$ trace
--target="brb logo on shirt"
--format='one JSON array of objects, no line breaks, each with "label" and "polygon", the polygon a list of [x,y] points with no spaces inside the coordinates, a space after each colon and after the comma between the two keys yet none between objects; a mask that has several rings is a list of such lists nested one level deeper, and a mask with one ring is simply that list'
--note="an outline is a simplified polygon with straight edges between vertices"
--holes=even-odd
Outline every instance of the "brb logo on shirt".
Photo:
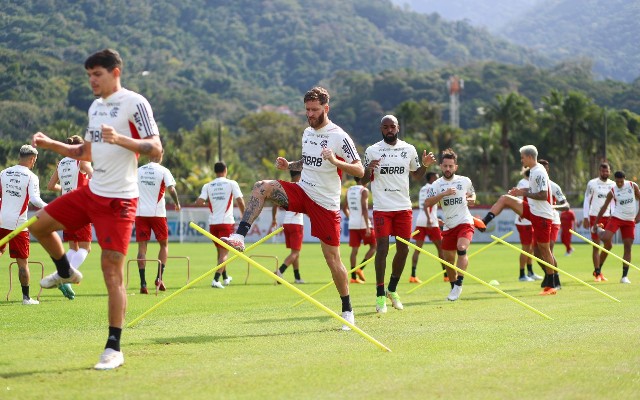
[{"label": "brb logo on shirt", "polygon": [[455,198],[443,199],[443,206],[449,206],[458,205],[462,205],[462,198],[460,197]]},{"label": "brb logo on shirt", "polygon": [[380,174],[403,174],[405,170],[405,166],[400,166],[392,167],[388,166],[386,167],[381,167],[380,170]]}]

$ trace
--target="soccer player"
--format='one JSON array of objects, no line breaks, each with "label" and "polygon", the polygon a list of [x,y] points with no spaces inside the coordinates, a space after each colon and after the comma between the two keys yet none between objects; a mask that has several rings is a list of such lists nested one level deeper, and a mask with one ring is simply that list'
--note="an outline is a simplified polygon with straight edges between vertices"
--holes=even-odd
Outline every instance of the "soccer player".
[{"label": "soccer player", "polygon": [[[441,153],[440,166],[443,176],[434,182],[428,192],[425,202],[425,206],[430,207],[440,202],[444,214],[443,237],[442,244],[444,260],[454,265],[465,272],[468,266],[468,260],[467,251],[470,245],[475,230],[473,217],[469,211],[469,206],[475,205],[476,194],[471,181],[468,177],[462,176],[456,174],[458,168],[457,155],[450,147]],[[447,267],[447,273],[451,287],[447,300],[455,301],[461,296],[464,274],[457,272],[454,268]],[[456,262],[456,253],[458,257]]]},{"label": "soccer player", "polygon": [[[414,237],[415,245],[422,248],[426,237],[433,243],[436,248],[437,252],[439,258],[444,259],[442,247],[442,234],[440,228],[440,220],[437,215],[437,203],[431,206],[425,206],[427,195],[431,186],[440,176],[435,172],[426,172],[426,179],[427,183],[420,189],[419,196],[419,213],[416,222],[416,228],[419,232]],[[417,265],[420,253],[418,250],[414,250],[412,257],[412,268],[411,275],[409,279],[409,283],[421,283],[421,281],[416,275]],[[446,282],[450,281],[448,277],[445,273],[444,280]],[[446,267],[443,263],[441,266],[444,272]]]},{"label": "soccer player", "polygon": [[[613,236],[619,229],[621,232],[624,250],[623,259],[630,263],[632,246],[635,236],[635,226],[640,220],[640,208],[638,208],[638,200],[640,200],[640,190],[637,184],[625,179],[625,173],[617,170],[614,174],[615,186],[606,196],[604,203],[595,219],[592,230],[595,230],[600,235],[604,244],[604,248],[608,250],[612,249],[612,240]],[[599,226],[612,200],[616,204],[606,225],[603,232]],[[629,269],[629,265],[623,264],[623,268],[622,277],[620,283],[627,284],[631,283],[627,275]]]},{"label": "soccer player", "polygon": [[387,312],[386,298],[390,299],[394,308],[402,311],[403,307],[396,289],[401,277],[409,250],[405,243],[400,242],[396,243],[396,253],[393,259],[389,283],[386,292],[384,287],[386,264],[389,246],[389,236],[397,236],[410,241],[413,220],[411,200],[409,194],[409,174],[414,179],[420,179],[424,176],[429,165],[435,162],[433,154],[424,150],[421,161],[414,146],[398,139],[399,125],[396,117],[392,115],[384,115],[380,122],[380,131],[383,139],[365,150],[365,173],[361,183],[365,185],[372,181],[371,187],[373,198],[373,215],[377,246],[375,258],[376,280],[376,312],[383,313]]},{"label": "soccer player", "polygon": [[155,280],[155,285],[161,291],[167,290],[161,277],[164,273],[168,255],[168,228],[166,215],[165,190],[170,194],[177,212],[181,208],[176,189],[176,182],[169,169],[161,165],[163,153],[159,156],[151,158],[149,163],[138,168],[138,184],[140,196],[135,220],[136,238],[138,245],[138,265],[141,285],[140,294],[148,294],[145,273],[146,261],[147,245],[153,231],[160,247],[158,255],[161,264]]},{"label": "soccer player", "polygon": [[[27,222],[28,202],[39,208],[48,205],[40,198],[39,178],[31,171],[37,160],[38,151],[30,145],[22,145],[19,151],[19,163],[0,172],[0,198],[1,202],[0,213],[0,238],[4,238],[19,226]],[[28,259],[30,251],[30,237],[29,230],[25,229],[8,242],[10,258],[15,259],[18,266],[19,280],[21,285],[23,298],[22,305],[36,305],[40,302],[30,297],[30,272],[28,264]],[[0,247],[0,256],[4,253],[7,243]]]},{"label": "soccer player", "polygon": [[[522,250],[530,254],[533,253],[533,228],[530,221],[516,214],[515,220],[515,224],[519,234]],[[519,259],[519,281],[529,282],[536,280],[542,280],[542,277],[534,273],[531,258],[524,254],[520,254]],[[522,189],[529,187],[529,177],[530,171],[528,168],[523,170],[524,177],[517,183],[516,187]],[[525,264],[527,268],[527,272],[525,275]]]},{"label": "soccer player", "polygon": [[566,249],[565,256],[569,256],[573,253],[574,249],[571,244],[572,244],[572,236],[570,229],[575,230],[576,216],[573,210],[569,209],[560,213],[561,227],[561,240],[564,245]]},{"label": "soccer player", "polygon": [[[289,265],[293,265],[295,284],[303,284],[305,283],[300,274],[299,267],[299,260],[304,234],[304,214],[285,210],[285,214],[282,226],[285,238],[286,248],[290,249],[290,254],[284,260],[282,264],[274,273],[281,278]],[[272,230],[276,228],[277,224],[277,214],[279,206],[272,206]],[[300,181],[301,171],[290,171],[291,182],[296,183]]]},{"label": "soccer player", "polygon": [[158,129],[149,103],[143,96],[122,87],[121,82],[123,63],[118,51],[106,49],[93,54],[86,59],[85,66],[92,91],[97,98],[90,107],[88,114],[89,120],[83,144],[72,145],[53,140],[40,131],[33,135],[32,144],[79,160],[93,162],[94,172],[89,184],[57,198],[38,213],[38,219],[30,228],[31,232],[50,255],[56,267],[56,271],[39,282],[43,288],[54,288],[63,283],[79,283],[83,275],[70,264],[56,230],[76,230],[89,223],[93,223],[101,250],[101,266],[108,294],[108,309],[109,331],[105,349],[94,368],[100,370],[117,368],[125,362],[120,346],[121,334],[125,316],[127,299],[123,276],[125,257],[127,253],[134,222],[138,196],[137,173],[137,160],[138,154],[154,157],[160,156],[162,149]]},{"label": "soccer player", "polygon": [[[302,159],[291,162],[280,156],[276,160],[275,166],[281,170],[302,170],[301,182],[296,183],[274,180],[265,180],[257,182],[253,188],[251,198],[236,233],[222,240],[239,251],[244,251],[244,239],[254,221],[259,215],[264,205],[265,200],[270,200],[288,210],[308,214],[311,225],[311,234],[320,239],[322,251],[341,299],[342,305],[342,317],[353,324],[354,316],[350,300],[348,275],[340,256],[340,212],[341,174],[345,173],[354,176],[363,177],[364,171],[354,144],[349,135],[328,119],[330,97],[328,91],[321,87],[315,87],[304,94],[304,103],[309,126],[304,131],[302,137]],[[342,330],[351,330],[347,325],[343,325]]]},{"label": "soccer player", "polygon": [[[531,221],[534,233],[534,238],[542,259],[553,266],[555,261],[550,249],[551,226],[553,221],[553,208],[551,204],[551,190],[548,175],[544,167],[537,162],[538,151],[534,145],[527,145],[520,148],[521,161],[524,167],[530,169],[529,188],[511,188],[506,195],[502,195],[482,220],[486,225],[505,208],[510,208],[519,215]],[[544,288],[540,295],[552,295],[556,294],[553,269],[546,267],[542,284]],[[526,201],[516,197],[521,195]]]},{"label": "soccer player", "polygon": [[[221,161],[214,164],[214,171],[216,178],[202,187],[201,193],[196,202],[196,206],[201,206],[208,202],[208,206],[210,211],[209,220],[209,232],[216,237],[220,238],[228,236],[233,233],[234,224],[233,207],[235,199],[235,205],[239,208],[240,213],[244,213],[245,207],[242,193],[237,182],[226,178],[228,170],[226,164]],[[230,284],[232,277],[227,275],[226,267],[222,267],[222,271],[219,270],[215,272],[211,287],[222,289]],[[228,254],[228,250],[216,243],[218,265],[226,261]],[[223,282],[219,282],[219,279],[222,274]]]},{"label": "soccer player", "polygon": [[[352,186],[347,190],[346,197],[343,207],[343,212],[348,219],[349,239],[349,246],[351,247],[350,260],[351,271],[356,267],[357,256],[361,243],[370,246],[361,262],[364,263],[375,254],[377,247],[375,232],[372,228],[372,224],[369,217],[368,198],[369,200],[369,190],[364,186],[360,184],[361,178],[354,177],[356,184]],[[351,278],[350,283],[362,284],[366,281],[362,267],[351,273]]]},{"label": "soccer player", "polygon": [[[61,194],[65,194],[79,187],[86,186],[93,173],[93,169],[90,162],[77,160],[69,157],[65,157],[59,162],[50,179],[47,185],[48,190],[61,192]],[[63,230],[63,241],[68,242],[69,248],[66,254],[71,266],[78,269],[85,260],[91,250],[92,232],[91,224],[88,224],[75,231]],[[71,300],[75,299],[75,293],[68,282],[57,287],[62,291],[63,295]],[[85,140],[76,134],[66,139],[66,144],[82,144]]]},{"label": "soccer player", "polygon": [[[599,177],[589,181],[586,188],[583,206],[583,227],[588,229],[595,227],[595,220],[601,209],[609,192],[615,187],[615,182],[610,179],[610,165],[606,162],[602,162],[599,167]],[[594,268],[593,276],[596,281],[606,280],[602,274],[601,269],[607,257],[607,253],[593,246],[592,251],[592,260]],[[600,221],[603,227],[607,225],[613,206],[611,203],[608,209],[603,212]],[[591,240],[597,244],[600,244],[601,240],[595,229],[591,229]]]}]

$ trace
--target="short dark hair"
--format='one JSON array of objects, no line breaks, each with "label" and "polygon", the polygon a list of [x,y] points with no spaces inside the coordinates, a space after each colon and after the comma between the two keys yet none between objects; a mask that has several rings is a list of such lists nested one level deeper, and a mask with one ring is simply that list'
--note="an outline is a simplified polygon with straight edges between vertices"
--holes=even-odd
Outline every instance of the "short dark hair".
[{"label": "short dark hair", "polygon": [[441,152],[441,163],[442,163],[444,159],[451,159],[455,162],[453,163],[457,163],[457,154],[450,148],[448,148]]},{"label": "short dark hair", "polygon": [[84,143],[84,139],[81,136],[77,135],[73,135],[65,140],[66,144],[80,144]]},{"label": "short dark hair", "polygon": [[306,92],[304,99],[304,103],[317,100],[322,105],[329,104],[330,96],[327,90],[324,88],[317,86]]},{"label": "short dark hair", "polygon": [[123,61],[120,55],[116,50],[110,49],[104,49],[93,54],[87,58],[84,65],[85,69],[92,69],[98,67],[103,67],[111,72],[116,68],[122,70],[123,66]]},{"label": "short dark hair", "polygon": [[356,176],[353,177],[355,182],[359,184],[361,180],[361,178]]},{"label": "short dark hair", "polygon": [[301,175],[301,171],[294,170],[290,170],[290,176],[292,180],[294,178]]},{"label": "short dark hair", "polygon": [[538,159],[537,162],[542,165],[546,167],[549,167],[549,162],[547,160],[543,159]]},{"label": "short dark hair", "polygon": [[214,164],[214,172],[216,173],[220,173],[224,172],[227,168],[226,164],[223,162],[221,161]]},{"label": "short dark hair", "polygon": [[610,169],[611,167],[609,163],[605,161],[606,162],[601,162],[599,166],[599,168],[608,168]]},{"label": "short dark hair", "polygon": [[624,179],[626,176],[624,171],[620,170],[621,171],[616,171],[614,174],[614,178],[619,179]]},{"label": "short dark hair", "polygon": [[525,177],[529,178],[530,176],[530,168],[525,168],[523,173]]},{"label": "short dark hair", "polygon": [[430,182],[432,178],[433,177],[438,175],[437,172],[430,171],[428,172],[427,172],[425,177],[427,182]]}]

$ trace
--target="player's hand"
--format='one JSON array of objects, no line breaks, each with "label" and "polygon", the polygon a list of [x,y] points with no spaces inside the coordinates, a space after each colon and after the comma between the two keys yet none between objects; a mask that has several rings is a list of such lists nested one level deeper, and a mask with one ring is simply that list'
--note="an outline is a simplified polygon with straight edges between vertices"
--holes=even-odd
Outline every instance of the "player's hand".
[{"label": "player's hand", "polygon": [[278,170],[287,170],[289,165],[289,163],[286,159],[282,157],[279,157],[276,159],[275,166]]},{"label": "player's hand", "polygon": [[180,211],[181,209],[181,205],[179,204],[177,204],[174,206],[175,210],[176,211]]},{"label": "player's hand", "polygon": [[583,223],[583,227],[587,229],[590,227],[590,223],[589,218],[584,218]]},{"label": "player's hand", "polygon": [[468,206],[474,206],[475,204],[475,199],[471,197],[467,197],[467,200]]},{"label": "player's hand", "polygon": [[455,195],[457,191],[455,188],[452,187],[443,192],[444,196],[446,196]]},{"label": "player's hand", "polygon": [[113,127],[105,124],[101,124],[102,139],[104,143],[114,144],[118,144],[118,143],[120,136]]},{"label": "player's hand", "polygon": [[512,188],[506,193],[513,196],[522,196],[522,192],[521,189],[515,187],[513,188]]},{"label": "player's hand", "polygon": [[380,160],[379,159],[377,160],[373,160],[367,165],[366,170],[367,173],[370,174],[372,173],[374,169],[378,168],[380,164]]},{"label": "player's hand", "polygon": [[33,135],[32,140],[32,146],[36,147],[40,147],[44,149],[47,149],[49,144],[53,142],[48,136],[41,132],[38,132]]},{"label": "player's hand", "polygon": [[336,159],[335,155],[332,149],[326,148],[325,146],[321,152],[321,156],[326,160],[333,164]]},{"label": "player's hand", "polygon": [[436,163],[436,159],[433,153],[431,152],[427,153],[425,149],[422,156],[422,165],[426,167]]},{"label": "player's hand", "polygon": [[365,230],[365,236],[368,237],[371,235],[371,227],[366,227]]}]

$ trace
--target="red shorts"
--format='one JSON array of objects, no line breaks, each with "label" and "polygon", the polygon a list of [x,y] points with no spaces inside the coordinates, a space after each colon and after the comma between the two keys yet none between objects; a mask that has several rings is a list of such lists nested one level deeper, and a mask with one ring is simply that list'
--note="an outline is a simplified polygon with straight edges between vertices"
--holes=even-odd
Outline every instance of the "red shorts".
[{"label": "red shorts", "polygon": [[[600,239],[597,233],[591,232],[591,238],[593,242],[600,243]],[[605,228],[607,226],[610,219],[610,217],[601,217],[599,223],[602,223]],[[596,216],[589,216],[590,227],[591,227],[595,224]]]},{"label": "red shorts", "polygon": [[361,243],[365,245],[372,245],[376,243],[376,236],[374,228],[370,230],[370,235],[366,236],[366,229],[349,229],[349,247],[359,247]]},{"label": "red shorts", "polygon": [[398,236],[409,241],[411,236],[413,219],[412,210],[403,210],[401,211],[374,211],[373,213],[374,225],[376,237]]},{"label": "red shorts", "polygon": [[442,249],[448,251],[457,250],[457,243],[459,238],[465,238],[471,241],[474,233],[475,229],[473,224],[460,224],[453,228],[454,229],[444,230],[442,233],[443,238],[442,243]]},{"label": "red shorts", "polygon": [[621,232],[622,239],[635,239],[635,221],[630,221],[622,220],[616,217],[610,217],[608,222],[605,228],[608,231],[615,233],[619,228]]},{"label": "red shorts", "polygon": [[299,184],[279,180],[278,182],[281,184],[287,195],[288,204],[287,211],[306,213],[309,218],[311,225],[311,235],[319,239],[323,242],[331,246],[340,246],[341,225],[340,227],[341,220],[340,211],[336,210],[328,210],[319,205],[306,194]]},{"label": "red shorts", "polygon": [[302,244],[303,243],[304,229],[303,225],[297,224],[283,224],[284,231],[285,237],[286,248],[294,250],[301,250]]},{"label": "red shorts", "polygon": [[528,219],[532,224],[534,236],[534,244],[541,243],[549,243],[551,235],[552,220],[533,215],[530,211],[530,207],[528,202],[523,202],[523,213],[522,217]]},{"label": "red shorts", "polygon": [[[30,245],[30,236],[29,231],[22,231],[13,238],[8,242],[9,246],[9,250],[10,258],[15,258],[26,259],[29,257]],[[5,237],[13,231],[11,230],[0,228],[0,239]],[[4,252],[7,243],[6,243],[0,247],[0,251]]]},{"label": "red shorts", "polygon": [[533,229],[532,225],[517,225],[516,223],[516,227],[518,231],[520,238],[520,243],[525,246],[530,246],[533,242]]},{"label": "red shorts", "polygon": [[91,224],[88,224],[74,231],[63,230],[63,242],[92,242],[92,228]]},{"label": "red shorts", "polygon": [[413,237],[415,241],[424,241],[427,236],[431,242],[442,241],[442,233],[439,227],[415,227],[419,232],[415,235]]},{"label": "red shorts", "polygon": [[151,232],[155,233],[156,240],[160,241],[168,239],[168,232],[167,217],[145,217],[137,216],[135,219],[136,237],[136,241],[139,242],[149,241],[151,238]]},{"label": "red shorts", "polygon": [[[212,235],[218,238],[225,237],[229,237],[234,231],[234,224],[215,224],[213,225],[209,225],[209,230]],[[215,242],[214,243],[217,248],[224,248],[224,247]]]},{"label": "red shorts", "polygon": [[79,188],[57,198],[47,206],[44,209],[51,217],[63,225],[66,230],[73,231],[93,222],[99,244],[103,250],[112,250],[123,254],[127,254],[133,228],[138,200],[137,198],[127,199],[102,197],[92,193],[88,185]]},{"label": "red shorts", "polygon": [[555,243],[557,240],[561,225],[559,224],[552,224],[550,234],[550,242]]}]

